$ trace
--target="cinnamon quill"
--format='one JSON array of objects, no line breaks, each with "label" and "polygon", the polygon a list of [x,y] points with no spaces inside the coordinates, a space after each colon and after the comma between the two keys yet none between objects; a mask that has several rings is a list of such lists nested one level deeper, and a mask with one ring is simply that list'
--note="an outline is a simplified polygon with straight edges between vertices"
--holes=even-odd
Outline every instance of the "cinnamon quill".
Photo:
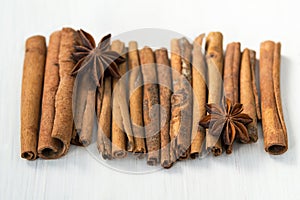
[{"label": "cinnamon quill", "polygon": [[259,107],[257,104],[257,100],[256,99],[258,95],[257,96],[256,82],[255,73],[256,59],[255,55],[256,55],[255,51],[249,49],[245,49],[242,54],[241,64],[240,75],[240,103],[243,104],[243,108],[244,108],[243,112],[251,117],[253,121],[247,125],[248,133],[251,140],[251,141],[256,142],[258,138],[257,121],[259,117],[258,114],[261,111],[258,111]]},{"label": "cinnamon quill", "polygon": [[[123,119],[122,115],[120,115],[120,106],[116,100],[117,99],[113,98],[112,125],[111,137],[112,143],[112,156],[115,158],[122,158],[126,157],[127,154],[126,149],[126,136],[124,132]],[[116,41],[113,41],[111,46],[111,50],[116,52],[123,56],[124,57],[126,57],[125,51],[125,47],[124,43],[119,40],[114,40]],[[121,77],[122,76],[126,73],[127,69],[126,62],[120,64],[119,69]],[[117,82],[118,84],[118,79],[113,77],[112,84],[113,93],[114,92],[118,92],[113,90],[115,89]]]},{"label": "cinnamon quill", "polygon": [[173,164],[177,159],[177,137],[179,132],[180,126],[180,107],[181,99],[177,97],[180,92],[181,88],[181,72],[182,68],[181,61],[179,41],[178,39],[172,39],[171,42],[171,57],[172,81],[172,85],[173,93],[171,97],[171,109],[170,130],[170,160]]},{"label": "cinnamon quill", "polygon": [[142,68],[143,78],[144,82],[143,109],[143,114],[145,130],[146,141],[148,153],[147,162],[148,165],[155,165],[159,163],[160,159],[160,136],[159,132],[160,128],[160,119],[159,110],[157,106],[159,102],[159,93],[157,83],[157,78],[156,67],[155,63],[154,56],[152,49],[148,47],[144,47],[144,48],[140,50],[140,57]]},{"label": "cinnamon quill", "polygon": [[37,154],[38,132],[40,116],[40,108],[42,97],[42,93],[44,74],[46,55],[46,46],[45,37],[41,36],[33,36],[28,38],[26,42],[26,49],[24,61],[23,74],[22,83],[21,106],[21,157],[30,160],[34,160],[37,158]]},{"label": "cinnamon quill", "polygon": [[[240,51],[240,43],[238,42],[232,42],[227,45],[225,56],[224,65],[224,73],[223,77],[224,81],[224,94],[227,99],[229,99],[232,104],[233,105],[239,102],[239,85],[240,65],[241,54]],[[225,147],[227,155],[232,153],[232,145],[227,146],[227,144]]]},{"label": "cinnamon quill", "polygon": [[[155,51],[155,58],[156,58],[158,78],[159,88],[160,93],[159,98],[160,104],[162,109],[160,109],[160,118],[161,124],[160,122],[161,130],[160,128],[161,148],[161,158],[160,162],[162,167],[166,168],[170,168],[172,165],[172,163],[170,159],[170,137],[169,133],[170,127],[171,103],[171,93],[172,95],[171,86],[171,77],[170,62],[169,62],[167,49],[162,48]],[[162,124],[164,120],[165,124]]]},{"label": "cinnamon quill", "polygon": [[206,71],[205,58],[202,51],[202,46],[204,34],[200,34],[194,41],[193,48],[193,59],[192,66],[193,64],[192,77],[192,85],[194,94],[193,103],[193,127],[195,126],[198,128],[192,131],[191,142],[191,153],[190,155],[192,159],[198,157],[201,152],[205,137],[205,129],[198,125],[199,121],[206,115],[206,110],[205,106],[206,102]]},{"label": "cinnamon quill", "polygon": [[191,66],[192,46],[186,38],[179,39],[179,43],[181,59],[181,66],[182,64],[181,73],[182,75],[180,83],[182,88],[175,94],[180,100],[180,126],[178,135],[177,140],[177,157],[180,159],[185,159],[189,157],[190,153],[191,138],[192,124],[192,112],[193,114],[192,107],[193,101],[192,94],[192,90],[191,86],[192,82],[192,70]]},{"label": "cinnamon quill", "polygon": [[98,149],[100,154],[102,154],[103,159],[112,159],[112,154],[111,133],[111,100],[112,86],[111,77],[106,77],[104,81],[104,90],[103,95],[101,112],[100,117],[98,123],[98,128],[97,147]]},{"label": "cinnamon quill", "polygon": [[[211,104],[211,103],[220,104],[222,92],[222,85],[223,63],[223,35],[219,32],[212,32],[207,35],[206,41],[206,60],[208,72],[208,103]],[[214,156],[222,155],[222,149],[221,138],[218,136],[213,136],[207,129],[206,136],[206,149],[212,152]]]},{"label": "cinnamon quill", "polygon": [[281,49],[281,44],[270,41],[266,41],[261,43],[260,50],[260,80],[261,102],[262,121],[264,140],[265,151],[271,154],[277,155],[282,154],[288,150],[288,142],[287,131],[283,115],[280,90],[280,63],[281,57],[280,53]]},{"label": "cinnamon quill", "polygon": [[75,65],[73,61],[71,56],[74,51],[74,45],[78,43],[79,39],[78,35],[76,31],[70,28],[63,28],[61,32],[61,38],[59,54],[59,76],[60,80],[58,88],[56,93],[55,100],[55,114],[53,127],[51,135],[54,138],[60,141],[61,145],[61,151],[60,156],[65,155],[70,147],[70,142],[73,135],[73,125],[72,102],[72,97],[74,82],[74,77],[70,74]]},{"label": "cinnamon quill", "polygon": [[130,96],[129,98],[130,110],[130,114],[132,126],[132,129],[134,137],[134,147],[133,151],[134,155],[136,155],[140,158],[144,157],[145,152],[146,154],[145,138],[143,118],[143,89],[142,85],[143,79],[140,67],[140,62],[137,42],[132,41],[129,42],[128,63],[129,68],[130,72],[129,79]]},{"label": "cinnamon quill", "polygon": [[55,98],[56,94],[59,84],[59,53],[61,38],[61,31],[57,31],[52,33],[50,37],[48,48],[48,52],[47,56],[45,69],[44,84],[42,105],[42,109],[40,126],[38,147],[38,151],[39,157],[46,159],[52,159],[60,157],[62,149],[62,145],[60,141],[52,137],[52,132],[55,115]]}]

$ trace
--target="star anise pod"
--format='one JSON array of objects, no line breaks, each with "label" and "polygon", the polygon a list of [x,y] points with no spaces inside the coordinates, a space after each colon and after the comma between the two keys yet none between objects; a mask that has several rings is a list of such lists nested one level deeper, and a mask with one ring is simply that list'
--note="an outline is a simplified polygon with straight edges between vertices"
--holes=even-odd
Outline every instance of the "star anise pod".
[{"label": "star anise pod", "polygon": [[223,141],[225,145],[232,145],[236,137],[239,138],[242,143],[248,143],[250,139],[248,133],[246,125],[252,122],[252,118],[248,115],[243,113],[243,104],[237,103],[232,105],[230,101],[226,99],[226,105],[221,106],[217,104],[206,104],[206,108],[209,115],[205,116],[198,124],[205,128],[209,128],[211,134],[215,136],[222,136]]},{"label": "star anise pod", "polygon": [[111,34],[109,34],[102,38],[97,47],[96,46],[94,39],[90,34],[81,29],[78,32],[81,39],[81,45],[75,45],[75,51],[72,55],[74,60],[76,64],[72,71],[72,76],[80,72],[87,71],[92,74],[92,78],[97,87],[100,79],[102,86],[105,71],[108,67],[109,74],[116,78],[120,78],[120,73],[117,65],[125,61],[123,57],[116,52],[110,50],[110,46]]}]

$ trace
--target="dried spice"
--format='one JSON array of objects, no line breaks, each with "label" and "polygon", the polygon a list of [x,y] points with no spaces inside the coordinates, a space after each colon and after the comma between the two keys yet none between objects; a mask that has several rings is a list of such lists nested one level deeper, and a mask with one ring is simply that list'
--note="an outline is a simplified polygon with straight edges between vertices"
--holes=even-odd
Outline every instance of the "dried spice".
[{"label": "dried spice", "polygon": [[116,52],[110,50],[110,46],[111,34],[104,36],[99,43],[96,48],[95,42],[93,38],[90,34],[86,32],[81,29],[78,32],[82,41],[82,45],[75,46],[76,51],[72,54],[73,60],[77,63],[72,71],[73,76],[74,75],[82,71],[91,70],[93,80],[96,85],[99,86],[99,81],[101,77],[101,83],[103,83],[104,72],[108,67],[108,70],[112,76],[118,78],[120,77],[120,73],[118,68],[118,64],[120,64],[126,60]]},{"label": "dried spice", "polygon": [[246,143],[250,140],[247,129],[246,125],[252,122],[252,120],[247,114],[243,113],[243,105],[239,103],[231,104],[230,100],[226,100],[226,105],[221,106],[217,104],[206,104],[206,108],[209,115],[205,116],[199,123],[203,128],[209,128],[209,133],[215,136],[221,136],[225,145],[231,146],[237,137],[242,143]]},{"label": "dried spice", "polygon": [[[112,36],[109,34],[102,38],[97,47],[96,46],[94,38],[88,33],[82,30],[77,31],[81,39],[80,44],[74,46],[75,50],[72,54],[72,57],[76,64],[72,71],[72,75],[78,75],[75,84],[73,98],[76,100],[73,102],[74,120],[76,128],[76,131],[79,135],[79,139],[85,147],[91,143],[94,115],[94,109],[89,109],[88,105],[95,104],[93,97],[96,96],[96,87],[98,87],[98,93],[102,91],[103,83],[105,76],[110,75],[116,78],[120,78],[120,74],[118,65],[124,62],[125,60],[118,52],[112,51],[110,41]],[[88,93],[91,98],[88,98]],[[108,69],[106,73],[106,69]]]}]

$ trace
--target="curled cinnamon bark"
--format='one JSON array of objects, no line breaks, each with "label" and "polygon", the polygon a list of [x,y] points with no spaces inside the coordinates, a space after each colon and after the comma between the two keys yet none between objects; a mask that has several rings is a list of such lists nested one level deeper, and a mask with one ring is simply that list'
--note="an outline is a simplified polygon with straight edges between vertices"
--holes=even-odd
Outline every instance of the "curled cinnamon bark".
[{"label": "curled cinnamon bark", "polygon": [[26,42],[26,49],[24,61],[23,74],[22,83],[21,106],[21,157],[30,160],[35,160],[37,157],[37,152],[38,132],[40,116],[40,107],[41,103],[44,74],[46,55],[46,46],[45,37],[41,36],[33,36],[28,38]]},{"label": "curled cinnamon bark", "polygon": [[[172,165],[172,163],[170,159],[170,137],[169,132],[170,128],[171,94],[172,94],[171,89],[171,79],[170,62],[169,62],[167,49],[162,48],[155,51],[155,54],[157,66],[158,79],[160,95],[159,94],[159,99],[161,107],[160,112],[161,130],[160,128],[161,148],[161,158],[160,162],[162,167],[166,168],[170,168]],[[163,124],[161,123],[166,122]]]},{"label": "curled cinnamon bark", "polygon": [[191,153],[189,157],[194,158],[198,157],[201,152],[202,146],[204,142],[205,136],[205,129],[198,125],[199,121],[206,115],[206,110],[205,106],[206,102],[206,71],[205,60],[204,56],[202,52],[202,46],[204,34],[200,34],[195,40],[193,46],[193,58],[192,83],[194,96],[193,101],[193,126],[198,128],[192,131],[191,142]]},{"label": "curled cinnamon bark", "polygon": [[65,155],[69,149],[71,138],[73,134],[73,126],[72,103],[72,95],[73,91],[74,77],[71,76],[71,72],[75,65],[73,61],[71,56],[74,51],[74,46],[79,40],[78,36],[76,31],[70,28],[63,28],[61,32],[61,37],[59,59],[59,75],[60,81],[57,92],[55,98],[55,115],[52,133],[52,137],[60,141],[62,148],[60,156]]},{"label": "curled cinnamon bark", "polygon": [[192,79],[191,59],[192,51],[192,46],[186,38],[180,38],[179,41],[180,50],[181,54],[182,76],[182,80],[180,81],[181,87],[180,91],[176,94],[178,98],[179,96],[181,101],[180,104],[180,128],[177,139],[177,156],[181,159],[185,159],[189,157],[190,153],[191,138],[192,122],[192,99],[193,101],[192,94],[192,87],[191,89]]},{"label": "curled cinnamon bark", "polygon": [[159,110],[157,106],[159,102],[159,93],[157,83],[156,65],[155,64],[154,55],[151,48],[145,47],[140,51],[140,55],[144,84],[143,109],[143,113],[145,129],[146,141],[148,153],[147,162],[148,165],[155,165],[159,163],[160,159],[160,151],[159,153],[160,145],[160,136],[159,132],[160,128],[160,119]]},{"label": "curled cinnamon bark", "polygon": [[140,158],[142,158],[146,152],[145,139],[145,134],[143,128],[144,124],[143,123],[143,88],[141,87],[143,79],[140,67],[138,48],[137,42],[131,41],[129,44],[128,62],[130,73],[129,79],[130,95],[129,99],[130,109],[130,114],[132,125],[132,129],[134,137],[134,147],[133,151],[134,155],[136,155]]},{"label": "curled cinnamon bark", "polygon": [[38,151],[39,157],[46,159],[52,159],[57,158],[60,156],[62,148],[61,142],[51,136],[55,115],[55,98],[56,94],[59,84],[59,52],[61,37],[61,31],[57,31],[51,34],[49,43],[45,69],[44,84],[42,106],[41,119],[40,126],[38,147]]},{"label": "curled cinnamon bark", "polygon": [[288,143],[287,132],[284,120],[281,101],[280,90],[280,56],[281,44],[270,41],[266,41],[261,43],[260,50],[260,80],[261,102],[262,121],[263,129],[265,151],[271,154],[277,155],[282,154],[287,151],[288,147]]},{"label": "curled cinnamon bark", "polygon": [[[126,157],[127,154],[126,149],[126,136],[123,130],[124,130],[123,123],[123,118],[121,114],[120,116],[120,107],[116,99],[114,97],[113,99],[113,105],[112,110],[113,108],[112,115],[112,131],[111,135],[112,139],[112,156],[115,158],[122,158]],[[116,41],[113,41],[111,46],[111,50],[116,52],[118,53],[124,57],[126,57],[124,43],[119,40],[114,40]],[[125,62],[121,64],[120,63],[119,69],[121,77],[122,76],[126,73],[127,69],[126,62]],[[113,78],[113,87],[112,85],[113,90],[118,82],[118,78]]]},{"label": "curled cinnamon bark", "polygon": [[226,49],[224,65],[224,94],[226,98],[230,100],[232,104],[238,103],[239,101],[239,83],[240,63],[240,59],[241,55],[240,50],[240,43],[238,42],[234,42],[229,44],[228,44]]},{"label": "curled cinnamon bark", "polygon": [[247,49],[246,48],[243,52],[241,61],[240,78],[240,103],[243,104],[244,111],[243,112],[251,117],[253,121],[247,125],[248,133],[251,140],[251,141],[256,142],[258,138],[257,125],[257,113],[260,111],[257,111],[256,100],[256,84],[252,84],[255,80],[255,72],[253,73],[255,69],[256,58],[255,57],[255,51]]},{"label": "curled cinnamon bark", "polygon": [[84,109],[82,123],[82,128],[80,133],[79,140],[83,145],[83,146],[87,146],[91,143],[93,130],[94,125],[95,111],[95,107],[96,91],[94,88],[90,88],[87,92],[85,108]]},{"label": "curled cinnamon bark", "polygon": [[[220,104],[222,91],[222,84],[223,62],[223,35],[219,32],[210,32],[206,39],[206,60],[208,72],[208,103],[211,104],[211,103]],[[222,149],[221,138],[218,136],[213,136],[207,129],[206,136],[206,149],[212,152],[215,156],[222,155]]]},{"label": "curled cinnamon bark", "polygon": [[[239,102],[239,84],[240,64],[240,59],[241,55],[240,50],[240,43],[238,42],[235,42],[228,44],[226,49],[224,65],[224,92],[225,97],[230,100],[230,101],[234,106],[234,104]],[[227,146],[226,144],[225,146],[226,151],[227,155],[232,153],[232,145]]]},{"label": "curled cinnamon bark", "polygon": [[177,137],[179,132],[180,126],[180,98],[177,98],[178,95],[176,95],[180,92],[181,86],[181,82],[180,84],[181,78],[181,71],[182,69],[180,51],[179,40],[177,39],[172,39],[171,42],[171,59],[172,77],[173,93],[171,97],[171,110],[170,131],[170,159],[173,164],[177,159],[176,150],[177,152]]},{"label": "curled cinnamon bark", "polygon": [[104,83],[104,91],[103,95],[101,112],[99,121],[98,122],[98,130],[97,147],[99,151],[102,155],[103,159],[112,159],[112,155],[111,136],[111,86],[111,77],[106,77]]}]

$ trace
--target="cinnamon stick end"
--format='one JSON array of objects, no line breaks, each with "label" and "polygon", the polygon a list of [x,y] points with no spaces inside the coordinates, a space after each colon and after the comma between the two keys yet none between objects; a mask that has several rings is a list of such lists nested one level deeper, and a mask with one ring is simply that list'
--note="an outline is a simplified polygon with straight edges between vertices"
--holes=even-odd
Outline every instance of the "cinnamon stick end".
[{"label": "cinnamon stick end", "polygon": [[25,151],[27,152],[22,152],[21,155],[22,158],[29,160],[31,160],[31,161],[36,159],[37,158],[36,153],[35,153],[32,151]]},{"label": "cinnamon stick end", "polygon": [[37,35],[29,37],[26,41],[26,51],[28,51],[31,47],[34,50],[38,50],[43,51],[40,53],[44,53],[44,49],[41,49],[41,47],[45,47],[46,45],[46,40],[44,36],[40,35]]},{"label": "cinnamon stick end", "polygon": [[40,147],[38,151],[38,156],[44,159],[56,159],[62,156],[63,154],[64,146],[62,142],[59,142],[58,144],[54,146],[50,146],[50,145]]},{"label": "cinnamon stick end", "polygon": [[120,151],[115,151],[113,155],[115,158],[125,158],[127,155],[126,151],[122,150],[118,150]]},{"label": "cinnamon stick end", "polygon": [[166,169],[168,169],[172,167],[173,163],[172,162],[168,160],[164,160],[161,164],[162,167]]},{"label": "cinnamon stick end", "polygon": [[222,149],[217,147],[212,147],[210,150],[214,156],[220,156],[222,153]]},{"label": "cinnamon stick end", "polygon": [[199,157],[199,153],[197,152],[193,152],[195,153],[191,153],[190,156],[191,159],[197,159],[195,158]]},{"label": "cinnamon stick end", "polygon": [[273,155],[279,155],[285,153],[288,149],[287,145],[283,144],[274,144],[267,146],[265,149],[265,151]]}]

